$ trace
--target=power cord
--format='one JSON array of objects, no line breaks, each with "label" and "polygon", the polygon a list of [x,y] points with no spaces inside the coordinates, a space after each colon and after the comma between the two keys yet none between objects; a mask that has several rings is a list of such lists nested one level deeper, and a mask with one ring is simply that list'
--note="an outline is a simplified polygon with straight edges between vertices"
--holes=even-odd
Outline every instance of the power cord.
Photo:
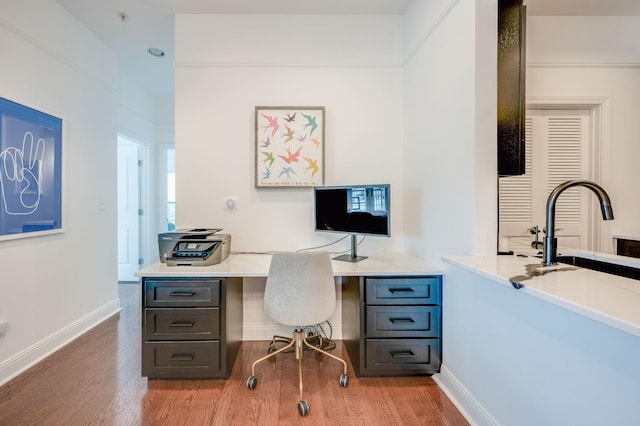
[{"label": "power cord", "polygon": [[[316,336],[308,341],[314,345],[314,346],[325,351],[330,351],[336,348],[336,344],[332,337],[333,331],[330,321],[325,321],[329,329],[329,334],[328,336],[322,324],[318,324],[311,326],[304,327],[303,330],[308,338]],[[281,339],[273,339],[270,343],[268,349],[268,353],[275,351],[275,344],[278,343],[288,344],[289,341]],[[284,353],[289,353],[294,351],[294,349],[285,350]],[[317,343],[312,343],[317,340]]]},{"label": "power cord", "polygon": [[332,242],[323,245],[312,247],[304,248],[296,250],[298,252],[314,250],[327,247],[335,244],[341,241],[350,236],[350,234],[348,234]]},{"label": "power cord", "polygon": [[332,340],[332,334],[333,332],[332,327],[329,321],[326,321],[330,331],[328,337],[325,331],[321,324],[317,324],[313,326],[307,327],[305,328],[308,337],[314,336],[318,336],[318,342],[315,346],[322,350],[329,351],[335,349],[336,345],[335,341]]},{"label": "power cord", "polygon": [[[340,242],[352,234],[347,234],[340,238],[329,243],[323,245],[305,248],[299,249],[295,251],[297,252],[310,251],[325,248],[331,246]],[[259,254],[270,255],[274,253],[272,249],[271,251],[265,251],[261,252],[257,251],[230,251],[230,254]],[[332,254],[342,254],[350,252],[351,248],[342,251],[334,252],[329,252]],[[356,245],[358,248],[364,241],[366,238],[365,234]]]}]

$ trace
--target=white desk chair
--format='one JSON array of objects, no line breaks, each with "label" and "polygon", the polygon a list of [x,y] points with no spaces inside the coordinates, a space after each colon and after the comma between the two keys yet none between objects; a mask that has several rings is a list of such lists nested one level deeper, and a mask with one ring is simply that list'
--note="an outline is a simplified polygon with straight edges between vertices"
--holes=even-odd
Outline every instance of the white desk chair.
[{"label": "white desk chair", "polygon": [[[259,363],[295,346],[295,354],[298,361],[299,387],[298,413],[304,417],[309,411],[309,404],[303,398],[302,359],[304,345],[319,353],[343,363],[344,371],[339,378],[339,385],[347,388],[349,379],[346,362],[342,359],[331,354],[310,343],[310,340],[319,340],[322,347],[322,337],[317,335],[305,336],[305,326],[316,325],[328,320],[334,313],[336,305],[335,282],[329,252],[277,252],[273,254],[265,288],[264,301],[265,313],[274,321],[280,324],[296,327],[292,337],[274,336],[269,347],[268,355],[257,360],[252,364],[251,375],[247,380],[246,384],[249,389],[255,389],[257,382],[255,374],[255,366]],[[274,342],[284,340],[289,344],[275,351]]]}]

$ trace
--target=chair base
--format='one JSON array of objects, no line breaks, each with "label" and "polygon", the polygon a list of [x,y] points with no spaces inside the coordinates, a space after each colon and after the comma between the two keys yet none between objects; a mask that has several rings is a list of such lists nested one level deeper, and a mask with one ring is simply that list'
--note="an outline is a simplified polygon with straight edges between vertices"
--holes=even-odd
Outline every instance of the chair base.
[{"label": "chair base", "polygon": [[[257,379],[255,375],[255,369],[256,365],[281,353],[293,347],[298,361],[299,391],[299,397],[298,410],[301,417],[309,413],[309,405],[303,398],[303,388],[302,361],[304,348],[307,347],[313,350],[318,354],[322,354],[340,362],[343,366],[343,373],[339,378],[339,384],[343,387],[348,387],[348,382],[347,365],[344,360],[310,343],[310,340],[320,339],[320,347],[322,344],[323,337],[316,334],[307,337],[302,328],[297,328],[293,333],[292,338],[276,335],[274,335],[269,348],[271,353],[253,362],[251,369],[251,374],[246,384],[249,389],[254,389],[257,383]],[[283,341],[287,343],[284,347],[271,352],[271,349],[276,341]]]}]

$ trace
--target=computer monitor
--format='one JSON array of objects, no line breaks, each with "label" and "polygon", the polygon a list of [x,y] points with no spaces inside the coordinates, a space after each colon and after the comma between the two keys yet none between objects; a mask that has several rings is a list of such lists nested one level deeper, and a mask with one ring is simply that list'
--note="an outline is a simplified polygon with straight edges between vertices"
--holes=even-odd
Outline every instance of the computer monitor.
[{"label": "computer monitor", "polygon": [[357,235],[366,235],[390,237],[390,184],[379,184],[375,185],[355,185],[314,187],[314,200],[315,230],[322,232],[351,233],[351,253],[336,257],[336,260],[355,262],[365,259],[366,256],[357,256]]}]

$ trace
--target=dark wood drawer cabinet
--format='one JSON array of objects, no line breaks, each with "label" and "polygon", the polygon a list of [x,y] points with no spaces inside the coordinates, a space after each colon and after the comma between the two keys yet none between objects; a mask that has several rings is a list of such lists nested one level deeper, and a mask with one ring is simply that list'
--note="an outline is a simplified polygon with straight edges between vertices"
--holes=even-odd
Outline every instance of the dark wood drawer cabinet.
[{"label": "dark wood drawer cabinet", "polygon": [[221,378],[220,340],[210,341],[166,342],[145,342],[143,348],[147,358],[143,355],[143,375],[152,378]]},{"label": "dark wood drawer cabinet", "polygon": [[242,340],[242,279],[180,278],[143,278],[142,287],[142,375],[151,378],[228,378]]},{"label": "dark wood drawer cabinet", "polygon": [[369,338],[390,338],[429,337],[438,338],[440,335],[440,306],[371,306],[367,305],[365,314],[366,322],[366,336]]},{"label": "dark wood drawer cabinet", "polygon": [[440,281],[439,277],[404,277],[392,278],[386,277],[384,278],[365,278],[365,289],[366,303],[369,305],[426,305],[428,304],[439,305],[440,289]]},{"label": "dark wood drawer cabinet", "polygon": [[219,306],[220,302],[220,280],[169,280],[147,279],[145,289],[145,307],[196,307]]},{"label": "dark wood drawer cabinet", "polygon": [[220,307],[213,308],[172,308],[150,309],[145,309],[145,332],[146,340],[211,340],[220,338]]},{"label": "dark wood drawer cabinet", "polygon": [[342,289],[343,339],[357,376],[380,376],[432,374],[440,371],[441,355],[441,276],[414,276],[410,277],[344,277]]},{"label": "dark wood drawer cabinet", "polygon": [[413,374],[438,372],[440,367],[439,347],[440,343],[439,339],[366,339],[365,365],[366,371],[372,374],[378,373],[385,374],[401,375],[405,373]]}]

